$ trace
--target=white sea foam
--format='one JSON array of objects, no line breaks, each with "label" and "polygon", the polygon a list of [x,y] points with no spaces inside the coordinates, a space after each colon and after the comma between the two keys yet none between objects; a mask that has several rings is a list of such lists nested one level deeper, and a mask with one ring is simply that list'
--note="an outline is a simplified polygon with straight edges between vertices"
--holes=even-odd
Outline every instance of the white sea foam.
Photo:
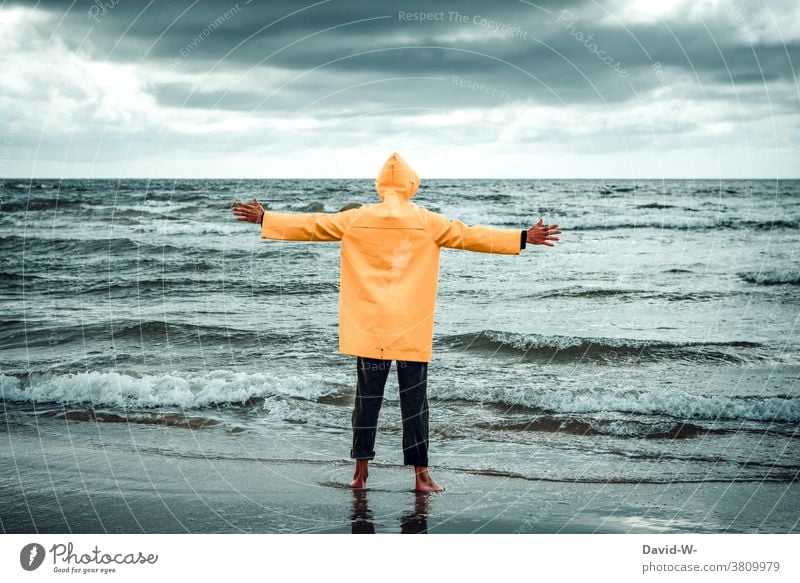
[{"label": "white sea foam", "polygon": [[[123,407],[143,407],[176,406],[188,409],[201,407],[216,403],[241,403],[250,398],[266,397],[265,407],[280,415],[281,409],[275,404],[283,398],[295,398],[313,402],[324,396],[339,393],[352,379],[306,374],[249,373],[226,370],[216,370],[205,373],[177,373],[134,376],[115,372],[91,372],[40,377],[26,386],[16,377],[0,374],[0,397],[10,401],[35,402],[52,402],[68,404],[90,403]],[[533,388],[522,385],[476,387],[470,384],[438,383],[429,392],[430,397],[514,406],[521,406],[559,413],[591,414],[610,411],[634,414],[667,415],[683,419],[720,419],[788,423],[800,422],[800,396],[746,396],[702,395],[680,390],[656,391],[608,387],[579,390]]]},{"label": "white sea foam", "polygon": [[241,403],[252,397],[282,396],[314,401],[327,394],[335,393],[339,388],[336,384],[318,377],[306,375],[237,372],[228,370],[217,370],[204,373],[178,373],[134,376],[115,372],[91,372],[49,376],[35,379],[27,387],[16,377],[0,374],[0,396],[8,401],[49,402],[69,404],[88,403],[128,407],[178,406],[186,409],[206,406],[213,403]]},{"label": "white sea foam", "polygon": [[800,421],[800,396],[786,398],[771,396],[753,396],[699,395],[680,390],[658,391],[619,389],[609,387],[580,390],[532,388],[521,385],[513,385],[506,387],[481,386],[480,390],[464,385],[450,384],[437,389],[431,394],[444,399],[459,399],[512,406],[517,405],[560,413],[599,413],[609,411],[638,414],[667,415],[683,419],[723,419],[794,423]]},{"label": "white sea foam", "polygon": [[253,236],[253,228],[248,229],[240,222],[231,221],[223,222],[198,221],[190,222],[153,222],[141,225],[131,226],[131,232],[161,235],[190,235],[194,236],[201,235],[221,235],[225,236],[236,235],[242,235]]},{"label": "white sea foam", "polygon": [[263,407],[265,414],[264,418],[273,421],[284,421],[336,428],[345,430],[351,428],[350,412],[345,413],[339,408],[331,405],[323,406],[318,403],[309,402],[304,404],[290,403],[278,396],[265,399]]}]

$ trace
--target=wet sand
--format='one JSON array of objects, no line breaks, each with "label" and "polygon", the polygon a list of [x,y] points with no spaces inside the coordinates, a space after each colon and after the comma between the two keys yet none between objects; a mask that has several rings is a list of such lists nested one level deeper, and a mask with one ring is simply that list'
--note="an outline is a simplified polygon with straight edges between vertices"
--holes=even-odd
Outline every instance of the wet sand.
[{"label": "wet sand", "polygon": [[[349,459],[279,459],[267,446],[265,456],[205,454],[197,430],[135,424],[106,425],[72,421],[58,425],[5,425],[2,430],[0,493],[0,525],[5,533],[401,533],[640,533],[799,532],[800,487],[797,483],[719,482],[651,484],[544,481],[432,468],[433,477],[448,488],[444,493],[424,495],[413,492],[412,470],[396,464],[373,462],[367,490],[353,491],[347,485],[353,470]],[[193,454],[155,445],[165,443],[164,432],[194,449]]]}]

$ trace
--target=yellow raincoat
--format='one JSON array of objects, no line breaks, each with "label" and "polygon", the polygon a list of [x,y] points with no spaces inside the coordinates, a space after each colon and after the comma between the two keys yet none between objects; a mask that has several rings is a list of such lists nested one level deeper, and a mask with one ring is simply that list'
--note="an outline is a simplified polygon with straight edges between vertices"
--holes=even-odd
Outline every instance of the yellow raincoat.
[{"label": "yellow raincoat", "polygon": [[374,358],[427,362],[431,361],[434,317],[438,283],[440,249],[444,247],[485,253],[520,254],[521,230],[502,230],[481,226],[468,226],[458,220],[452,221],[439,214],[420,207],[410,201],[420,185],[420,178],[396,152],[386,162],[376,180],[376,189],[382,202],[334,213],[284,213],[265,211],[260,238],[297,241],[341,241],[341,262],[339,310],[339,349],[341,353]]}]

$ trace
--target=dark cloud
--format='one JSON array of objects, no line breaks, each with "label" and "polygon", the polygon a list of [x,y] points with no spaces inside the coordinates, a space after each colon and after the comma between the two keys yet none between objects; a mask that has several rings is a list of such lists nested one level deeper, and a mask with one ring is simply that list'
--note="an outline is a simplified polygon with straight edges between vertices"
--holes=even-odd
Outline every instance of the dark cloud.
[{"label": "dark cloud", "polygon": [[[177,59],[182,70],[207,71],[216,67],[230,71],[269,67],[325,78],[327,88],[335,75],[347,84],[346,74],[455,76],[471,76],[498,87],[513,88],[516,96],[552,102],[633,100],[635,94],[595,52],[603,50],[603,57],[636,78],[639,93],[658,85],[648,68],[655,62],[702,77],[706,81],[746,84],[794,79],[792,65],[800,56],[800,44],[757,43],[752,46],[730,34],[731,30],[700,22],[619,26],[599,19],[594,3],[543,1],[534,4],[516,0],[492,3],[473,1],[429,2],[416,1],[394,2],[333,1],[304,5],[289,1],[251,2],[157,2],[149,4],[122,1],[102,11],[103,2],[80,0],[65,12],[66,2],[39,2],[36,6],[64,17],[62,28],[73,42],[88,33],[96,57],[118,62],[153,61],[165,66]],[[229,99],[231,107],[244,108],[253,100],[242,95]],[[413,21],[411,15],[436,14],[441,20]],[[497,32],[499,26],[515,27],[507,37]],[[571,24],[564,11],[578,15],[588,13]],[[202,96],[192,99],[189,107],[208,101]]]},{"label": "dark cloud", "polygon": [[[746,119],[764,119],[771,115],[788,115],[788,128],[798,126],[796,65],[800,60],[800,40],[786,23],[794,13],[782,3],[766,15],[759,3],[737,2],[726,12],[693,9],[689,3],[664,17],[636,18],[618,1],[502,1],[452,0],[448,2],[335,0],[304,4],[289,0],[240,2],[178,1],[144,3],[125,0],[82,0],[71,3],[49,0],[6,4],[4,9],[28,6],[51,16],[46,22],[32,21],[26,26],[40,31],[38,43],[60,43],[66,53],[91,62],[106,62],[138,79],[139,100],[152,99],[154,109],[182,112],[137,120],[153,136],[165,118],[177,116],[172,132],[191,134],[193,114],[209,124],[215,115],[247,116],[258,117],[291,119],[309,116],[323,123],[381,117],[414,118],[422,112],[447,112],[464,108],[492,112],[516,105],[595,113],[590,131],[600,140],[653,122],[636,122],[622,130],[608,126],[625,122],[624,110],[647,106],[670,118],[693,115],[693,119],[670,125],[659,119],[656,124],[664,136],[686,130],[698,135],[713,123],[713,132]],[[18,98],[28,90],[27,103],[49,109],[60,104],[79,119],[88,116],[79,104],[90,103],[101,116],[77,126],[74,144],[90,143],[111,125],[137,117],[136,104],[125,103],[128,113],[114,112],[114,104],[97,97],[97,80],[88,88],[62,81],[58,92],[23,84],[0,93]],[[575,130],[542,129],[549,121],[524,118],[510,135],[521,144],[536,144],[546,132],[550,139],[567,143]],[[484,131],[481,125],[459,128],[459,137],[472,141]],[[714,103],[711,116],[674,103]],[[332,132],[344,145],[348,132]],[[785,28],[769,30],[771,18]],[[255,134],[241,144],[259,144]],[[629,140],[647,139],[648,129]],[[295,135],[312,136],[314,130],[304,129]],[[241,118],[229,122],[241,132]]]}]

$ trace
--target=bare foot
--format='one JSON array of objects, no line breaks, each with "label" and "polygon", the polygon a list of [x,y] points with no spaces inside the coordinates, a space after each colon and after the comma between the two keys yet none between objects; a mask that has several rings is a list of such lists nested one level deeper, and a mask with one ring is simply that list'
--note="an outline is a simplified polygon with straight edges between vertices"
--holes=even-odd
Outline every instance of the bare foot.
[{"label": "bare foot", "polygon": [[356,466],[353,478],[350,484],[351,488],[358,489],[365,488],[368,475],[368,460],[358,459],[360,460],[356,460]]},{"label": "bare foot", "polygon": [[435,482],[429,475],[427,467],[415,466],[415,490],[419,492],[437,492],[444,491],[445,487]]}]

